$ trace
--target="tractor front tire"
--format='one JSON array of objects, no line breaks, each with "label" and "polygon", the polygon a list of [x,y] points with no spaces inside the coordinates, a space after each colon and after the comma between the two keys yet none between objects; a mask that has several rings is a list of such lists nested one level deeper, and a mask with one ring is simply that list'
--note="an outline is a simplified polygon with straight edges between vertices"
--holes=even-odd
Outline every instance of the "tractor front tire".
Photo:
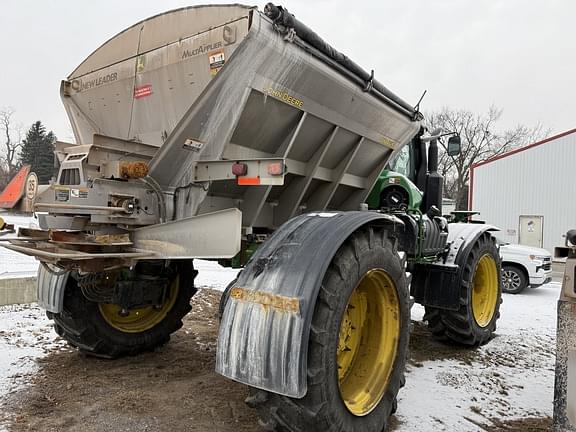
[{"label": "tractor front tire", "polygon": [[502,299],[502,282],[500,268],[501,261],[494,237],[486,232],[478,238],[466,256],[462,258],[463,271],[460,283],[460,305],[457,311],[443,309],[427,306],[424,320],[428,322],[428,326],[434,336],[443,340],[450,340],[466,346],[476,346],[484,344],[493,337],[500,314],[500,306]]},{"label": "tractor front tire", "polygon": [[175,263],[177,275],[171,285],[165,303],[158,308],[149,306],[129,311],[130,315],[123,317],[118,314],[119,307],[115,305],[98,303],[88,300],[82,293],[74,276],[70,274],[65,291],[63,309],[61,313],[48,313],[48,317],[53,319],[55,331],[71,345],[88,355],[110,359],[128,355],[133,355],[152,350],[167,343],[170,339],[170,335],[182,327],[182,318],[191,310],[190,299],[195,294],[194,279],[196,273],[190,260]]},{"label": "tractor front tire", "polygon": [[315,306],[308,349],[307,394],[300,400],[255,389],[247,401],[248,405],[259,410],[260,421],[266,430],[288,432],[381,432],[386,429],[390,415],[395,411],[397,393],[404,383],[404,372],[407,355],[409,334],[409,297],[403,261],[396,251],[396,240],[384,229],[366,228],[356,232],[346,241],[333,258],[324,278]]}]

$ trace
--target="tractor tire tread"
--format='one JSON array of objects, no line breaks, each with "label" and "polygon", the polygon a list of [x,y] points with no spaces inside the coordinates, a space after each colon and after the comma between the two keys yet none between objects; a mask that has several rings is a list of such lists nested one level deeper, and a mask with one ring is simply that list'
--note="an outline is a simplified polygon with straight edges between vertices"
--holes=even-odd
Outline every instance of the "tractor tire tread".
[{"label": "tractor tire tread", "polygon": [[[164,319],[154,327],[141,333],[135,334],[124,333],[110,326],[102,317],[97,303],[92,302],[85,298],[75,284],[74,278],[69,278],[69,285],[66,287],[63,312],[51,314],[56,332],[70,344],[84,354],[95,357],[107,359],[136,355],[142,352],[151,351],[166,344],[170,339],[170,334],[180,329],[183,325],[182,319],[191,311],[190,299],[196,292],[193,281],[186,283],[181,283],[176,301]],[[194,275],[193,268],[191,264],[181,264],[180,271],[192,271],[189,275]]]},{"label": "tractor tire tread", "polygon": [[[311,325],[308,352],[308,392],[302,399],[295,399],[262,390],[251,389],[252,394],[247,400],[248,405],[257,409],[261,426],[266,430],[276,432],[310,432],[314,431],[339,432],[353,432],[338,415],[338,411],[346,408],[339,395],[331,398],[326,391],[327,370],[325,365],[327,352],[332,336],[326,317],[338,308],[338,303],[343,301],[339,287],[352,277],[358,277],[365,254],[373,254],[375,249],[386,250],[385,254],[396,261],[398,278],[405,278],[403,262],[396,252],[397,240],[382,228],[366,228],[356,232],[341,247],[329,266],[319,292]],[[397,409],[396,394],[405,383],[404,366],[407,357],[408,335],[409,331],[406,323],[405,347],[397,347],[403,359],[399,361],[390,378],[391,383],[383,399],[387,401],[385,407],[385,418],[372,419],[369,428],[355,429],[370,432],[380,432],[386,430],[389,418]],[[408,314],[409,293],[405,284],[398,288],[399,301],[404,305],[404,312]],[[407,323],[410,321],[407,314]]]},{"label": "tractor tire tread", "polygon": [[426,312],[423,319],[428,322],[428,328],[435,337],[441,340],[449,340],[465,346],[480,346],[491,340],[496,329],[496,324],[500,316],[501,294],[501,278],[498,274],[499,293],[493,317],[488,325],[484,328],[480,328],[475,322],[471,307],[470,289],[475,269],[474,267],[482,252],[490,254],[497,263],[497,267],[500,268],[500,258],[494,238],[486,231],[476,241],[469,253],[463,271],[463,280],[460,285],[460,307],[458,311],[454,311],[426,306]]}]

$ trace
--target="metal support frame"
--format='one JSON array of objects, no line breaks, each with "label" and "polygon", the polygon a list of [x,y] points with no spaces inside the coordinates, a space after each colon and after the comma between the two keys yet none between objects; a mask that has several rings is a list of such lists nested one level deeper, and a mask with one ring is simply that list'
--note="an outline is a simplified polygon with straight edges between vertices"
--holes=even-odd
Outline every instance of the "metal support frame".
[{"label": "metal support frame", "polygon": [[131,212],[127,209],[123,207],[102,206],[90,205],[69,204],[49,203],[38,203],[34,205],[34,209],[47,209],[52,212],[59,210],[91,211],[100,211],[112,213],[123,213],[130,214]]},{"label": "metal support frame", "polygon": [[[349,186],[353,188],[363,189],[366,184],[366,179],[362,177],[347,173],[347,171],[359,148],[354,147],[351,152],[336,168],[332,169],[319,166],[312,179],[319,180],[323,182],[331,183],[338,180],[341,185]],[[246,156],[239,156],[248,154],[252,158],[273,159],[276,155],[259,150],[249,149],[246,147],[235,144],[228,144],[229,148],[223,157],[229,160],[233,160],[245,158]],[[307,176],[307,171],[308,163],[289,158],[284,158],[286,165],[286,174],[293,174],[296,176],[303,177]]]},{"label": "metal support frame", "polygon": [[322,161],[327,152],[330,148],[339,130],[339,126],[335,126],[329,136],[325,139],[323,144],[318,149],[307,164],[306,172],[306,176],[294,179],[290,185],[286,188],[278,200],[279,204],[275,209],[274,216],[274,225],[279,226],[292,217],[295,216],[308,189],[317,172]]},{"label": "metal support frame", "polygon": [[343,180],[353,160],[364,142],[364,137],[361,137],[347,157],[340,162],[334,171],[335,175],[332,182],[320,186],[310,198],[307,204],[307,209],[311,211],[314,210],[322,210],[327,208],[339,185],[343,183]]},{"label": "metal support frame", "polygon": [[[253,226],[267,199],[273,186],[255,186],[247,190],[244,196],[241,204],[241,208],[243,215],[243,226],[249,227]],[[307,117],[307,112],[303,111],[298,123],[288,139],[283,142],[276,153],[276,157],[283,158],[287,157],[295,141],[298,136]]]},{"label": "metal support frame", "polygon": [[358,210],[361,203],[365,202],[379,176],[388,162],[390,157],[386,156],[385,155],[372,171],[368,177],[365,182],[365,188],[360,190],[354,191],[351,195],[346,201],[342,207],[343,210]]},{"label": "metal support frame", "polygon": [[96,259],[116,259],[129,261],[135,259],[154,258],[154,252],[131,249],[123,252],[113,252],[91,253],[55,246],[46,242],[37,247],[34,241],[28,241],[17,239],[8,244],[3,244],[3,247],[23,254],[40,258],[45,262],[51,262],[56,265],[61,261],[88,261]]},{"label": "metal support frame", "polygon": [[138,259],[157,259],[232,258],[241,250],[241,213],[237,208],[233,208],[165,223],[152,225],[123,232],[115,242],[98,241],[76,233],[67,233],[63,238],[61,232],[58,238],[54,233],[48,237],[48,231],[41,231],[46,236],[39,236],[37,231],[14,238],[3,239],[8,243],[1,245],[8,249],[39,258],[42,262],[48,262],[64,268],[78,268],[89,271],[101,271],[109,267],[133,265]]},{"label": "metal support frame", "polygon": [[125,156],[129,156],[141,159],[143,158],[149,160],[156,154],[158,147],[150,144],[116,138],[98,134],[93,135],[92,149],[105,151],[104,152],[121,154]]},{"label": "metal support frame", "polygon": [[[237,180],[240,185],[242,179],[256,179],[259,185],[284,185],[284,169],[281,174],[273,175],[268,173],[268,167],[275,164],[282,164],[284,167],[284,159],[278,158],[266,158],[264,159],[245,159],[227,160],[199,161],[194,168],[194,182],[204,182],[230,180]],[[246,174],[239,176],[234,175],[232,170],[233,164],[242,164],[246,165]]]}]

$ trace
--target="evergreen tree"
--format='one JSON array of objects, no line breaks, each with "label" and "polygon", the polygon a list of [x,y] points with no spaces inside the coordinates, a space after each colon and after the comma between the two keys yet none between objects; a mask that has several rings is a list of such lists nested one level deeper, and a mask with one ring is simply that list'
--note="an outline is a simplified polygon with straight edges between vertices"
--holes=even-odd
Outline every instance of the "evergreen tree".
[{"label": "evergreen tree", "polygon": [[26,133],[26,138],[22,141],[21,159],[21,163],[31,165],[31,171],[35,172],[38,177],[40,184],[47,184],[54,174],[54,145],[56,138],[51,130],[48,134],[45,127],[40,121],[36,121]]}]

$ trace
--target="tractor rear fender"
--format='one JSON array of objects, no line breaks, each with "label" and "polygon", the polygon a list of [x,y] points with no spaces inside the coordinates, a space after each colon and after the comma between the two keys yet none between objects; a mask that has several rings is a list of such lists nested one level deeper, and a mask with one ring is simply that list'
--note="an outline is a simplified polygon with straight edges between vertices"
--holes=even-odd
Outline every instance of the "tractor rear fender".
[{"label": "tractor rear fender", "polygon": [[449,231],[447,243],[450,245],[450,250],[445,264],[455,264],[460,265],[465,263],[461,261],[466,258],[470,250],[476,241],[483,233],[500,231],[500,229],[494,226],[487,224],[453,223],[449,224]]},{"label": "tractor rear fender", "polygon": [[390,231],[403,229],[403,223],[394,216],[373,212],[354,212],[311,213],[291,219],[279,228],[255,253],[230,289],[229,298],[223,311],[218,341],[216,371],[229,378],[260,389],[295,398],[302,398],[307,392],[307,358],[310,329],[316,301],[322,281],[330,263],[340,247],[356,230],[366,225],[389,226]]},{"label": "tractor rear fender", "polygon": [[68,272],[63,272],[58,268],[52,271],[47,265],[40,265],[37,276],[37,296],[39,306],[48,311],[54,313],[58,313],[62,312],[66,284],[70,273]]},{"label": "tractor rear fender", "polygon": [[464,268],[470,251],[480,236],[486,232],[500,231],[497,227],[485,224],[453,223],[449,225],[447,242],[449,250],[445,261],[432,264],[416,264],[412,270],[411,294],[417,303],[428,306],[451,310],[458,310],[460,306],[460,289]]}]

